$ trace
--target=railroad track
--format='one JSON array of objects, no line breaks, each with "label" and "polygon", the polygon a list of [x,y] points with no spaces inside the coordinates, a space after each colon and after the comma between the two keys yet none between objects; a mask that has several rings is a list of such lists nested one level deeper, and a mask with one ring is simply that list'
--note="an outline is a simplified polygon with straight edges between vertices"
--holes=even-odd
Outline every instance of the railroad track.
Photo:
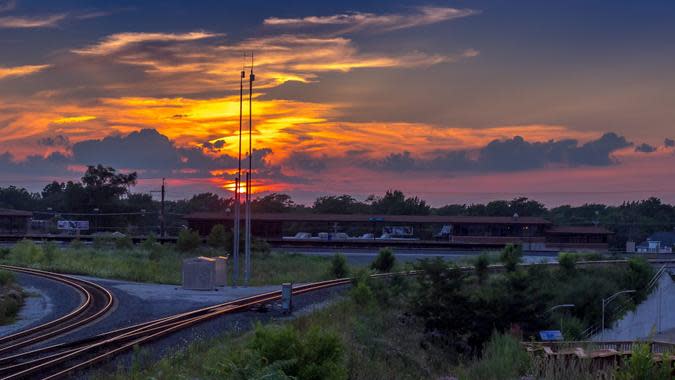
[{"label": "railroad track", "polygon": [[[9,380],[29,378],[50,379],[64,378],[129,350],[136,346],[144,344],[205,321],[227,314],[249,309],[254,306],[276,301],[281,298],[281,291],[274,291],[223,303],[158,319],[111,331],[91,337],[71,342],[54,345],[11,355],[0,355],[0,379]],[[352,279],[344,278],[296,286],[292,289],[295,295],[351,283]],[[596,262],[578,262],[579,266],[590,267],[594,266],[626,264],[627,260],[609,260]],[[675,260],[649,260],[654,264],[675,264]],[[492,265],[489,269],[496,272],[504,270],[502,265]],[[558,263],[547,263],[543,264],[521,264],[525,267],[536,265],[553,266]],[[420,271],[411,271],[397,274],[410,275],[418,275]],[[463,271],[473,271],[473,266],[459,268]],[[393,274],[376,274],[371,277],[387,277]]]},{"label": "railroad track", "polygon": [[[281,291],[274,291],[254,296],[243,298],[196,310],[166,317],[111,331],[88,338],[72,342],[54,345],[16,354],[0,356],[0,380],[32,378],[45,379],[60,379],[129,350],[136,346],[155,340],[191,326],[227,314],[245,310],[255,306],[275,301],[281,299]],[[353,280],[346,278],[300,285],[293,288],[293,294],[297,295],[326,288],[349,284]]]},{"label": "railroad track", "polygon": [[83,302],[75,309],[69,313],[59,318],[40,325],[5,336],[0,337],[0,357],[15,353],[19,350],[50,339],[57,336],[63,335],[98,319],[110,310],[114,303],[114,296],[102,286],[89,281],[78,279],[68,276],[34,269],[5,265],[0,265],[0,269],[44,278],[64,284],[75,289],[83,297]]}]

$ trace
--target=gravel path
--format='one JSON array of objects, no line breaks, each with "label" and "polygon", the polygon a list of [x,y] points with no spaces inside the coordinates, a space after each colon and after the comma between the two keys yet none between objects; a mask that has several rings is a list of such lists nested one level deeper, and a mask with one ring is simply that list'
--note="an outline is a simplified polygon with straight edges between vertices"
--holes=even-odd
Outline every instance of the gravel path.
[{"label": "gravel path", "polygon": [[68,286],[52,280],[26,274],[19,273],[15,273],[16,281],[23,289],[26,294],[25,302],[18,314],[16,322],[13,324],[0,327],[0,336],[4,336],[18,331],[36,326],[58,318],[76,309],[83,301],[82,296],[75,290]]}]

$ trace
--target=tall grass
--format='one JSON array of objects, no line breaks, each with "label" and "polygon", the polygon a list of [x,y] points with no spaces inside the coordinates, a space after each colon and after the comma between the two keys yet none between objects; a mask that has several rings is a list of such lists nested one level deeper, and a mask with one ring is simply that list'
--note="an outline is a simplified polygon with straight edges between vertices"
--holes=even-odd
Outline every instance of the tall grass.
[{"label": "tall grass", "polygon": [[[180,284],[182,260],[187,257],[203,255],[207,256],[222,255],[222,251],[204,247],[194,252],[188,253],[179,252],[173,245],[161,245],[155,242],[144,243],[130,248],[119,248],[119,244],[107,244],[99,242],[92,246],[79,245],[61,248],[51,243],[47,243],[39,245],[31,241],[25,240],[18,243],[0,258],[0,262],[59,272],[133,281],[172,284]],[[258,254],[253,251],[251,285],[260,285],[279,284],[285,282],[307,282],[327,279],[330,266],[330,258],[295,254],[275,253]],[[229,266],[231,273],[232,269],[231,262]],[[229,280],[233,279],[230,272]]]},{"label": "tall grass", "polygon": [[459,369],[459,378],[470,380],[506,380],[517,379],[528,371],[530,367],[530,358],[527,352],[523,348],[518,339],[510,335],[494,332],[491,338],[484,348],[482,358],[468,367]]},{"label": "tall grass", "polygon": [[23,302],[23,294],[20,288],[15,283],[15,276],[10,272],[0,270],[0,325],[7,324],[13,322]]}]

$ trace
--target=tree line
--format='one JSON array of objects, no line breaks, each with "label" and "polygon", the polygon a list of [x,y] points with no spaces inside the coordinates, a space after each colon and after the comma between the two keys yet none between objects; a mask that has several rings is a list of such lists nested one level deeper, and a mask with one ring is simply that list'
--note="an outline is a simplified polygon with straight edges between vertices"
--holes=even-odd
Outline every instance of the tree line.
[{"label": "tree line", "polygon": [[[498,216],[526,216],[543,217],[558,225],[602,225],[614,232],[613,244],[618,247],[628,240],[642,240],[652,233],[658,231],[671,231],[675,225],[675,205],[671,205],[653,197],[645,200],[625,202],[619,205],[587,204],[579,206],[566,205],[550,208],[538,201],[522,197],[506,200],[496,200],[483,204],[450,204],[440,207],[433,207],[423,199],[415,196],[407,196],[400,190],[389,190],[382,196],[372,195],[361,201],[348,194],[320,196],[310,205],[296,203],[289,194],[273,193],[255,198],[252,202],[253,212],[264,213],[378,214],[395,215]],[[115,213],[138,213],[134,216],[107,217],[103,224],[130,223],[156,223],[161,204],[149,193],[132,192],[137,180],[137,173],[120,173],[113,168],[100,165],[88,167],[80,181],[54,182],[47,184],[41,192],[30,192],[26,189],[14,186],[0,187],[0,208],[19,209],[37,212],[98,214]],[[233,199],[207,192],[194,195],[187,199],[165,201],[165,211],[168,226],[180,224],[182,215],[194,212],[214,211],[225,212],[232,209]]]}]

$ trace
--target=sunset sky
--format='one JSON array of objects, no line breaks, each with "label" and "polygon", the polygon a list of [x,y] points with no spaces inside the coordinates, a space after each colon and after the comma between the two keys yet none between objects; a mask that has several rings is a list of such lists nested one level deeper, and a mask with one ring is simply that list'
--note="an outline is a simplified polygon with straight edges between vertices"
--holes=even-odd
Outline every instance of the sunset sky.
[{"label": "sunset sky", "polygon": [[255,53],[254,138],[255,191],[289,193],[302,204],[320,195],[349,193],[360,199],[396,188],[439,206],[448,203],[469,203],[525,196],[553,205],[593,202],[614,203],[656,196],[675,203],[675,2],[671,1],[400,1],[74,1],[0,0],[0,186],[19,185],[38,192],[50,180],[78,179],[87,165],[100,163],[140,174],[137,192],[155,189],[163,176],[168,180],[170,198],[183,198],[205,190],[225,195],[236,166],[239,119],[239,72]]}]

